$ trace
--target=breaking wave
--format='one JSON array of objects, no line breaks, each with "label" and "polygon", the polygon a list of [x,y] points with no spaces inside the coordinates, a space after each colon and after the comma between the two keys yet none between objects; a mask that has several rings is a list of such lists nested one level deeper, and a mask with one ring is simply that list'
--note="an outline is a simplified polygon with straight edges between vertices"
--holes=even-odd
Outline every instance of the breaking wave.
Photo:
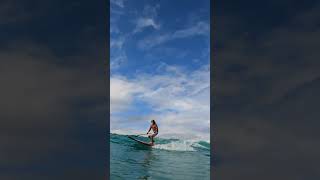
[{"label": "breaking wave", "polygon": [[[206,141],[194,139],[188,139],[170,138],[156,137],[155,140],[155,144],[152,148],[154,149],[170,151],[197,151],[202,152],[208,155],[210,154],[210,143]],[[111,133],[111,143],[124,144],[122,145],[128,146],[138,144],[128,138],[128,135]],[[148,137],[142,136],[136,136],[134,137],[142,141],[148,142],[150,141]]]}]

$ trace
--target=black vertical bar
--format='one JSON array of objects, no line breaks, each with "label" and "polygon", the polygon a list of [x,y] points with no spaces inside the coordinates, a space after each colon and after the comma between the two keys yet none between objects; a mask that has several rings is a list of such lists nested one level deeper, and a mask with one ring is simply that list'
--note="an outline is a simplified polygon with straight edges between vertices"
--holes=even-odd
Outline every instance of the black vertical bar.
[{"label": "black vertical bar", "polygon": [[211,179],[214,179],[215,161],[215,150],[214,132],[215,134],[214,127],[213,123],[214,121],[213,115],[214,109],[214,99],[215,95],[213,86],[214,87],[215,87],[214,76],[214,36],[214,5],[212,0],[210,2],[210,144],[211,146],[210,151],[211,156],[210,157],[210,175]]},{"label": "black vertical bar", "polygon": [[107,145],[106,149],[106,179],[110,179],[110,42],[110,0],[107,0],[106,3],[106,10],[107,14],[106,23],[106,50],[105,69],[105,80],[106,86],[107,112],[106,114],[107,116],[106,121],[107,119],[106,132],[106,141],[105,141]]}]

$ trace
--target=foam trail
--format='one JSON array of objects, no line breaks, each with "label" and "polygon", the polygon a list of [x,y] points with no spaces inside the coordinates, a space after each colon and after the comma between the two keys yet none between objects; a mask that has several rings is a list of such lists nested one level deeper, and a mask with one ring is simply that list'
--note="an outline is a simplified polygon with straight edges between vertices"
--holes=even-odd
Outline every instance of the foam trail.
[{"label": "foam trail", "polygon": [[194,141],[182,140],[177,140],[179,141],[174,141],[164,144],[157,144],[154,146],[153,147],[157,149],[167,150],[174,151],[194,151],[196,150],[192,147],[195,142]]},{"label": "foam trail", "polygon": [[[204,136],[202,135],[198,135],[186,133],[164,133],[164,131],[160,131],[160,132],[156,137],[156,138],[171,139],[191,140],[204,141],[210,144],[210,136],[208,135]],[[112,129],[111,132],[112,134],[125,135],[134,135],[146,133],[147,132],[139,130],[131,129]],[[145,134],[144,136],[146,136]]]}]

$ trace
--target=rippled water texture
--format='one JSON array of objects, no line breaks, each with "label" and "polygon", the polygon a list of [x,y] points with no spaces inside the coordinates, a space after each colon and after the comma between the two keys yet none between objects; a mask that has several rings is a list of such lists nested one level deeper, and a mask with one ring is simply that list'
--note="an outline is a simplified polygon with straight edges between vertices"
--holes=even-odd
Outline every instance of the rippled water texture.
[{"label": "rippled water texture", "polygon": [[[156,146],[152,147],[152,148],[138,143],[130,139],[125,135],[111,134],[110,145],[111,150],[110,161],[111,180],[129,180],[138,179],[161,180],[171,179],[174,180],[201,180],[210,179],[210,144],[203,141],[190,141],[175,139],[166,139],[156,138]],[[141,140],[148,141],[148,138],[142,137],[136,137]]]}]

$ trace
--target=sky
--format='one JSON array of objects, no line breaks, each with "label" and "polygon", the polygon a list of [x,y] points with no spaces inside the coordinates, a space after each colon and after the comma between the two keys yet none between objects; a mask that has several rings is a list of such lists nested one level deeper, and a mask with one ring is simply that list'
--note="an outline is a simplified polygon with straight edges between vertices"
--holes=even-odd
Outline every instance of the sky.
[{"label": "sky", "polygon": [[124,133],[136,132],[145,133],[148,129],[151,119],[155,119],[159,126],[160,136],[178,134],[185,137],[198,137],[209,139],[210,127],[210,23],[210,11],[209,0],[194,1],[186,0],[183,4],[179,1],[165,0],[139,0],[135,1],[121,0],[111,0],[110,23],[110,77],[111,117],[110,121],[111,132]]}]

